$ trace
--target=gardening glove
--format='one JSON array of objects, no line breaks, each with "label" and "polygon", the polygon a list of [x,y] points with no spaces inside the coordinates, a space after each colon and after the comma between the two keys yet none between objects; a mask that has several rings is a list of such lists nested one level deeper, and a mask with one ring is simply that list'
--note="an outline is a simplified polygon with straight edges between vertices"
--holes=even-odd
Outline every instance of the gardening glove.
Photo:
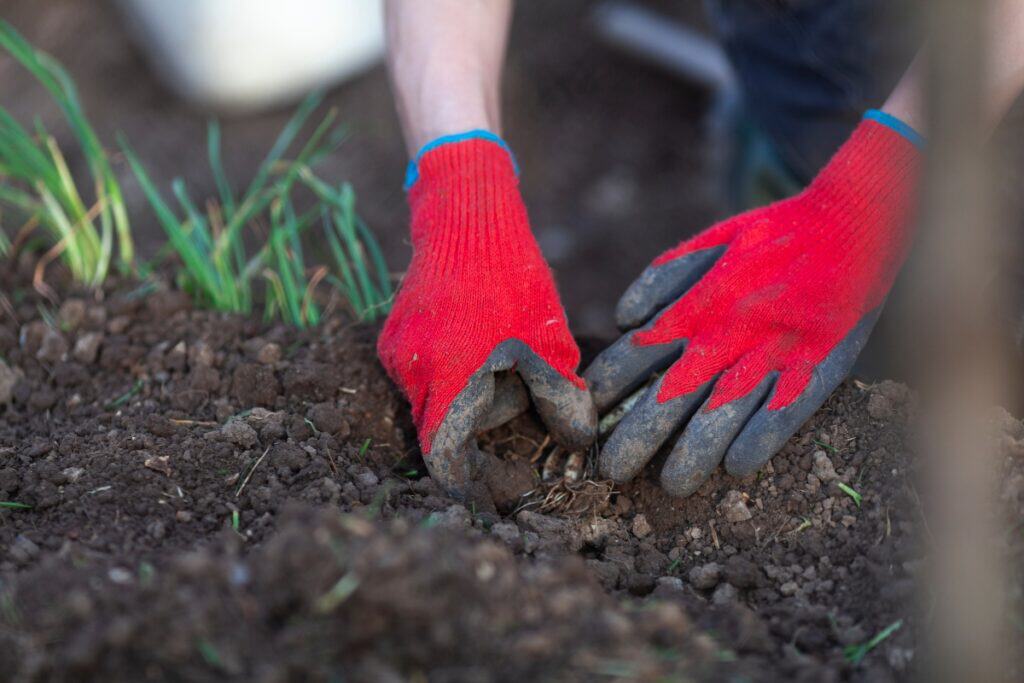
[{"label": "gardening glove", "polygon": [[585,372],[599,410],[606,411],[667,367],[626,414],[603,447],[598,460],[601,474],[621,483],[632,479],[673,434],[680,434],[661,470],[661,485],[672,495],[685,496],[694,492],[723,459],[727,473],[743,477],[759,469],[820,406],[847,375],[875,323],[910,244],[916,170],[922,140],[909,126],[881,112],[869,112],[856,131],[801,195],[724,221],[659,256],[626,291],[615,310],[619,326],[631,331],[603,352]]},{"label": "gardening glove", "polygon": [[554,440],[571,452],[589,446],[596,434],[596,412],[583,380],[576,373],[581,353],[572,337],[550,271],[531,232],[518,187],[517,169],[503,140],[485,131],[475,131],[439,139],[424,147],[410,165],[406,183],[412,223],[413,258],[378,342],[378,353],[388,373],[409,399],[426,464],[433,478],[452,494],[473,501],[489,499],[484,481],[487,457],[476,446],[476,434],[510,418],[528,406],[527,390]]}]

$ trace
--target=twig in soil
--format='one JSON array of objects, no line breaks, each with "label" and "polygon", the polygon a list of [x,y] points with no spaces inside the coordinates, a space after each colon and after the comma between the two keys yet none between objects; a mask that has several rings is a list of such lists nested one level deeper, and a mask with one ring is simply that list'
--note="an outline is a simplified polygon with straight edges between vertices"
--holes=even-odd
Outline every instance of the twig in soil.
[{"label": "twig in soil", "polygon": [[248,472],[235,494],[236,498],[239,497],[242,491],[248,483],[256,469],[269,452],[271,446],[268,446],[258,459],[255,462]]},{"label": "twig in soil", "polygon": [[142,379],[138,379],[131,388],[124,394],[104,406],[104,410],[114,410],[124,405],[140,392],[145,383]]},{"label": "twig in soil", "polygon": [[319,597],[315,604],[315,610],[322,615],[333,611],[344,602],[355,592],[361,582],[356,575],[350,571],[341,577],[328,592]]},{"label": "twig in soil", "polygon": [[800,525],[799,525],[790,533],[794,534],[799,533],[813,526],[812,522],[808,518],[804,517]]},{"label": "twig in soil", "polygon": [[563,479],[554,485],[540,502],[539,510],[544,513],[557,512],[571,514],[582,514],[590,510],[596,510],[605,505],[614,491],[613,484],[609,481],[601,481],[587,480],[576,483],[570,483]]},{"label": "twig in soil", "polygon": [[346,387],[340,387],[339,391],[346,394],[354,395],[358,393],[356,389],[354,389]]},{"label": "twig in soil", "polygon": [[209,427],[216,426],[220,423],[213,421],[206,421],[186,419],[174,419],[172,418],[167,421],[177,426],[200,426]]},{"label": "twig in soil", "polygon": [[888,626],[865,643],[858,645],[851,645],[846,647],[844,651],[844,657],[852,664],[859,664],[870,651],[901,628],[904,620],[900,619]]},{"label": "twig in soil", "polygon": [[928,517],[925,516],[925,507],[921,500],[921,496],[918,495],[918,489],[915,488],[912,483],[908,483],[907,487],[910,489],[910,493],[913,497],[913,501],[916,506],[918,506],[918,512],[921,516],[921,523],[925,525],[925,533],[927,533],[929,541],[934,544],[935,542],[935,538],[932,534],[932,528],[928,523]]},{"label": "twig in soil", "polygon": [[0,308],[16,323],[18,322],[18,318],[16,312],[7,296],[0,292]]},{"label": "twig in soil", "polygon": [[0,509],[23,510],[27,510],[32,509],[32,506],[24,503],[9,501],[0,501]]},{"label": "twig in soil", "polygon": [[714,520],[709,520],[708,523],[714,545],[717,551],[721,549],[720,543],[715,526]]},{"label": "twig in soil", "polygon": [[330,449],[326,448],[324,451],[326,455],[329,465],[334,475],[337,476],[338,474],[338,469],[332,453]]},{"label": "twig in soil", "polygon": [[550,442],[550,435],[546,435],[541,443],[536,449],[529,461],[531,464],[535,464],[541,456],[544,450]]}]

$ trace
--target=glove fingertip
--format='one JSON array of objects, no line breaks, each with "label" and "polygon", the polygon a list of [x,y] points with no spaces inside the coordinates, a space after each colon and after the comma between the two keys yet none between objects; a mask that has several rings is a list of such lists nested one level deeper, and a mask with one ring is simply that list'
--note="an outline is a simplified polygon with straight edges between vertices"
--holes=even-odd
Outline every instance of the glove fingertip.
[{"label": "glove fingertip", "polygon": [[661,309],[685,294],[710,269],[725,250],[724,246],[700,249],[662,262],[658,261],[647,267],[635,281],[628,287],[616,306],[616,322],[620,329],[631,329],[641,325],[650,319]]}]

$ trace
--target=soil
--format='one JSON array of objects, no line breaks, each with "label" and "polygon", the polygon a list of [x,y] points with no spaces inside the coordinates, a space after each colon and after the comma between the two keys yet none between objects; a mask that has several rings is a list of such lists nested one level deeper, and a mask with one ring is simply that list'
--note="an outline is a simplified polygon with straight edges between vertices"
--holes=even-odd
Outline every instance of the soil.
[{"label": "soil", "polygon": [[[687,501],[664,497],[649,476],[622,488],[596,479],[585,462],[570,482],[537,421],[527,415],[485,436],[483,445],[508,462],[511,475],[496,514],[468,508],[445,496],[426,476],[406,407],[374,357],[375,328],[353,325],[337,310],[315,331],[301,331],[193,309],[175,290],[115,282],[96,295],[53,284],[63,295],[57,305],[36,299],[23,268],[0,276],[11,309],[0,313],[0,500],[29,507],[0,507],[0,678],[15,681],[277,681],[908,680],[915,674],[921,626],[912,599],[928,548],[927,514],[914,486],[918,462],[905,443],[913,399],[901,384],[848,382],[759,475],[739,481],[719,473]],[[589,2],[520,3],[510,49],[507,134],[517,152],[533,225],[558,278],[572,325],[591,355],[613,332],[611,311],[617,296],[655,253],[708,224],[719,213],[701,141],[705,95],[607,50],[579,25]],[[199,197],[213,194],[213,182],[202,160],[205,115],[176,102],[149,74],[108,4],[93,0],[7,1],[3,16],[69,66],[103,140],[123,129],[162,185],[183,174]],[[350,179],[395,271],[407,264],[406,219],[400,184],[405,158],[383,72],[379,67],[329,95],[353,130],[351,141],[322,169],[327,178]],[[1015,573],[1007,603],[1019,626],[1024,578],[1024,424],[1003,414],[1002,502],[1011,530],[1004,549]],[[245,183],[288,111],[225,121],[226,163],[232,178]],[[55,115],[36,88],[6,63],[0,63],[0,99],[20,118]],[[902,625],[855,663],[845,652],[898,622]],[[161,235],[154,223],[136,223],[142,252],[151,254]],[[122,163],[117,163],[131,208],[140,216],[142,198]],[[838,483],[860,492],[859,505]],[[685,3],[657,2],[666,12]]]},{"label": "soil", "polygon": [[[469,509],[444,495],[425,474],[406,409],[374,357],[374,328],[348,324],[338,311],[315,331],[302,331],[194,309],[174,290],[145,291],[126,283],[92,297],[70,295],[52,309],[14,281],[3,283],[17,303],[0,321],[0,400],[0,499],[31,507],[0,510],[0,667],[10,680],[415,680],[448,681],[592,680],[599,676],[632,680],[905,680],[913,674],[919,626],[911,599],[928,545],[904,433],[913,400],[902,385],[847,383],[759,475],[741,480],[718,474],[688,500],[669,499],[647,477],[618,490],[583,473],[577,481],[543,480],[538,470],[551,452],[537,420],[528,414],[484,436],[485,447],[534,475],[494,514]],[[1002,415],[1007,447],[1004,500],[1017,529],[1024,518],[1024,424]],[[844,653],[900,619],[903,626],[854,665]],[[1016,531],[1006,546],[1019,572],[1024,544]],[[842,481],[864,496],[859,505],[838,487]],[[1013,607],[1020,611],[1020,574]]]}]

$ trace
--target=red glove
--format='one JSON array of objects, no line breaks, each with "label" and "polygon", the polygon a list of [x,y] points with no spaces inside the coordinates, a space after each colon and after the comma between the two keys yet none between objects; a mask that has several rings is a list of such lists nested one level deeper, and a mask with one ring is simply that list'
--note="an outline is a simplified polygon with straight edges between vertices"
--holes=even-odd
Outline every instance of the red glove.
[{"label": "red glove", "polygon": [[478,497],[482,455],[475,446],[475,433],[494,424],[494,411],[504,412],[515,395],[495,397],[495,373],[514,369],[530,390],[534,403],[554,439],[572,452],[590,444],[596,432],[596,414],[584,381],[575,373],[581,355],[569,331],[551,274],[532,235],[511,155],[501,139],[482,130],[438,140],[424,148],[410,167],[409,188],[414,256],[377,345],[384,366],[409,399],[426,463],[432,475],[454,495]]},{"label": "red glove", "polygon": [[814,182],[800,195],[719,224],[661,255],[623,297],[616,312],[621,326],[636,328],[669,303],[643,328],[630,333],[604,352],[585,373],[599,409],[608,408],[659,369],[671,366],[615,430],[601,453],[601,472],[619,481],[633,478],[674,431],[685,427],[661,473],[662,485],[673,494],[689,495],[724,458],[726,470],[739,477],[753,472],[772,456],[843,380],[865,342],[909,248],[915,168],[919,155],[904,124],[876,112],[863,122]]}]

